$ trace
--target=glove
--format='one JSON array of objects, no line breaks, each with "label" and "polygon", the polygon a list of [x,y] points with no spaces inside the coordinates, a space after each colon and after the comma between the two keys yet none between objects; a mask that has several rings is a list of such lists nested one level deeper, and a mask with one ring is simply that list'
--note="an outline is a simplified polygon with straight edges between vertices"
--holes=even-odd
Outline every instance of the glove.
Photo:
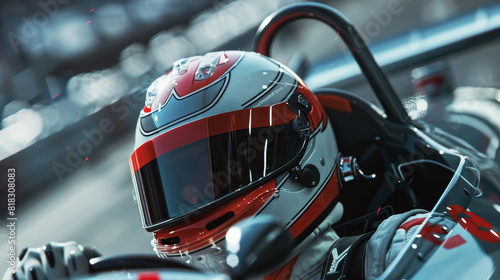
[{"label": "glove", "polygon": [[100,256],[100,254],[94,250],[82,246],[73,241],[62,243],[50,242],[41,247],[36,248],[30,247],[23,250],[20,255],[16,271],[13,273],[9,268],[4,275],[3,280],[11,280],[34,279],[38,280],[55,279],[68,279],[72,277],[80,277],[89,273],[89,259]]},{"label": "glove", "polygon": [[[370,239],[366,247],[364,268],[366,272],[366,279],[375,279],[379,277],[391,263],[405,246],[413,237],[419,227],[430,214],[424,210],[415,209],[408,212],[394,215],[383,221],[378,227],[376,231]],[[433,222],[448,226],[449,229],[454,226],[449,224],[450,221],[444,218],[433,218]]]}]

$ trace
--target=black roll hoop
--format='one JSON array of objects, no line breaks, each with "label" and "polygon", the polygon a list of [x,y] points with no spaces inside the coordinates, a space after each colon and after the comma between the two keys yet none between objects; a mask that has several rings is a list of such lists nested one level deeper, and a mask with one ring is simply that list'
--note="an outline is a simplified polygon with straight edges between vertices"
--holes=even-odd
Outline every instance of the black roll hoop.
[{"label": "black roll hoop", "polygon": [[337,31],[349,49],[378,98],[389,120],[399,124],[408,124],[412,123],[401,101],[389,82],[386,76],[374,59],[367,45],[360,35],[355,26],[337,10],[329,6],[318,3],[300,3],[287,6],[280,9],[267,17],[259,27],[254,39],[254,51],[270,57],[270,47],[273,39],[277,33],[283,26],[299,19],[308,18],[315,19],[325,23]]}]

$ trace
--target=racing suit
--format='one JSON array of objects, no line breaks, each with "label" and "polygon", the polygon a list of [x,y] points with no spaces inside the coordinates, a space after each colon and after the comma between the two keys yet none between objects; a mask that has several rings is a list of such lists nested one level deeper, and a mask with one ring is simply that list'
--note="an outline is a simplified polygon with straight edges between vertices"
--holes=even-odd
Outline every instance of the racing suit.
[{"label": "racing suit", "polygon": [[[265,276],[264,280],[277,279],[319,279],[323,280],[352,279],[375,279],[380,276],[409,241],[428,214],[425,210],[413,210],[405,213],[394,215],[383,221],[374,233],[340,238],[331,227],[330,222],[323,223],[307,238],[315,238],[309,244],[284,265]],[[47,279],[80,277],[89,273],[88,259],[98,256],[97,252],[87,251],[75,242],[59,243],[52,242],[41,248],[30,248],[21,254],[15,277],[8,269],[2,279]],[[48,249],[51,254],[46,254]]]},{"label": "racing suit", "polygon": [[361,235],[341,238],[330,228],[326,229],[310,246],[286,264],[265,277],[266,280],[273,279],[317,279],[326,280],[349,279],[375,279],[380,276],[409,241],[423,221],[428,215],[427,211],[417,209],[401,214],[393,215],[382,222],[374,233],[369,233]]}]

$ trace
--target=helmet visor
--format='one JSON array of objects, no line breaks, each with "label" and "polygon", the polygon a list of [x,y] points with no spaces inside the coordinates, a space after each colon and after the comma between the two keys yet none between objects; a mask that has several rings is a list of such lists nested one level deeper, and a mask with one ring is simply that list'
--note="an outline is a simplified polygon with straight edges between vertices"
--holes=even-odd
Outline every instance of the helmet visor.
[{"label": "helmet visor", "polygon": [[145,143],[132,154],[131,163],[135,179],[135,185],[144,226],[153,231],[157,226],[180,220],[190,213],[200,214],[208,206],[242,191],[252,185],[257,185],[296,161],[304,148],[307,140],[307,134],[298,132],[295,118],[301,118],[284,102],[276,105],[242,110],[213,116],[193,122],[166,132]]}]

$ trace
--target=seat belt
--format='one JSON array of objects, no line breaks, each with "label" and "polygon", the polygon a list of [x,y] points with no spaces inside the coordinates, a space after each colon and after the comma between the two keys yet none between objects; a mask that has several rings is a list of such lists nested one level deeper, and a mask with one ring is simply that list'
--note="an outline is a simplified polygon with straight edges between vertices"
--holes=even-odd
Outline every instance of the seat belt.
[{"label": "seat belt", "polygon": [[346,280],[355,279],[364,280],[364,266],[365,248],[368,241],[373,233],[367,233],[361,235],[346,237],[339,239],[330,247],[329,252],[330,252],[325,264],[321,279],[326,280]]}]

